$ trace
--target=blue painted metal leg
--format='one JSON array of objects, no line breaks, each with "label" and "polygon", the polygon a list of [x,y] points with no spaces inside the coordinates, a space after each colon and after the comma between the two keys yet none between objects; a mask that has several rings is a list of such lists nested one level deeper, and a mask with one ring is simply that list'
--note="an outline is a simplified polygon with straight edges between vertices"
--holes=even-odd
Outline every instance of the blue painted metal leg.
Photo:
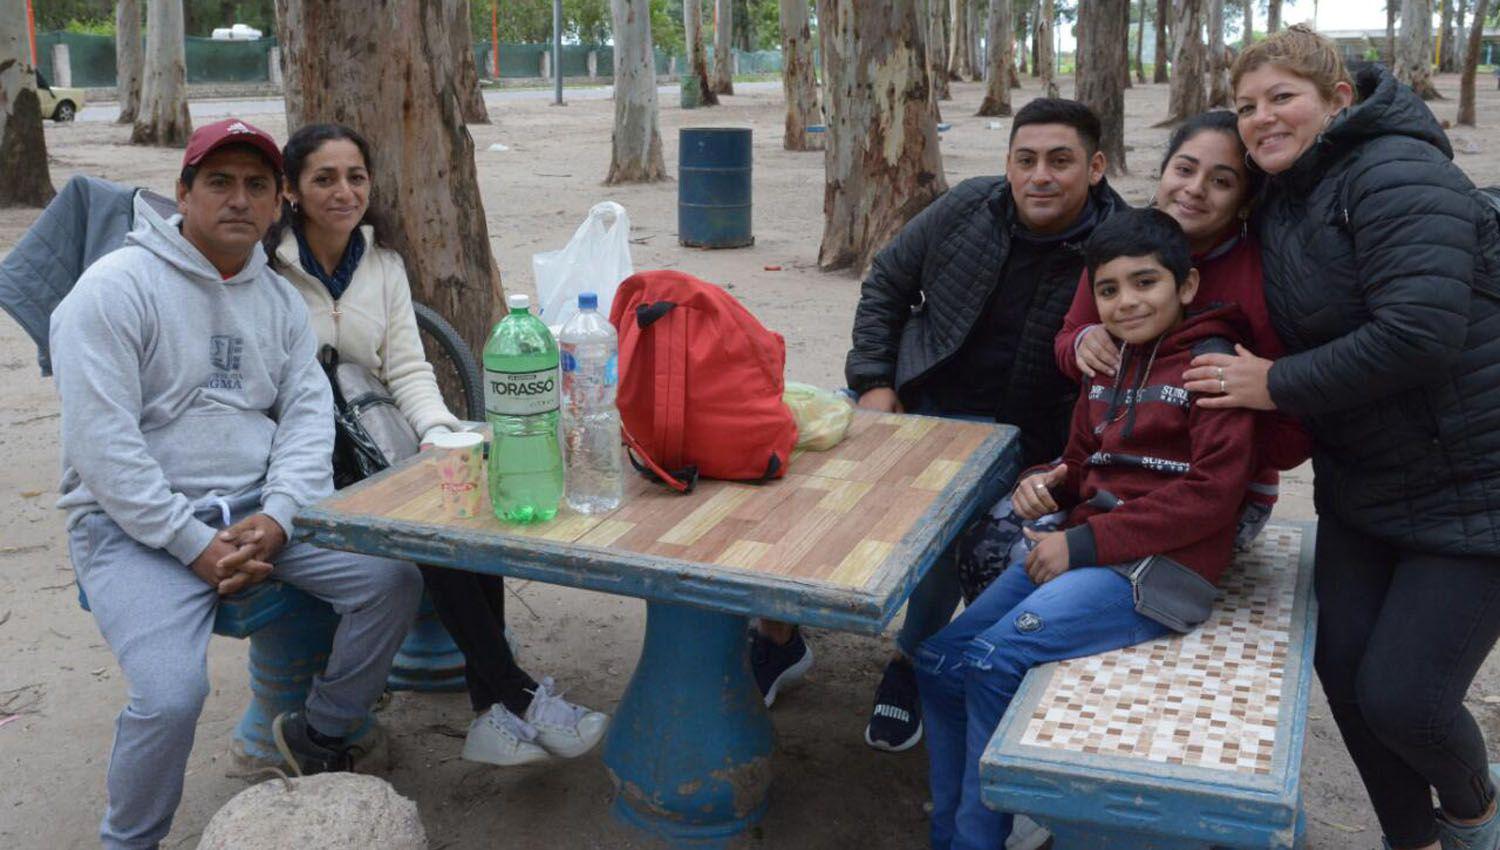
[{"label": "blue painted metal leg", "polygon": [[[250,634],[249,672],[252,698],[234,733],[234,738],[240,752],[252,758],[275,761],[280,759],[271,732],[271,724],[276,715],[284,711],[300,709],[304,705],[313,677],[325,668],[339,618],[328,604],[300,592],[290,592],[285,595],[285,606],[276,617]],[[359,742],[373,727],[373,718],[367,718],[366,723],[345,739],[351,743]],[[220,625],[229,632],[226,614],[221,610]]]},{"label": "blue painted metal leg", "polygon": [[439,620],[428,593],[424,590],[417,616],[393,663],[387,683],[388,689],[434,692],[462,691],[466,689],[464,656]]},{"label": "blue painted metal leg", "polygon": [[676,845],[716,845],[742,832],[759,820],[764,812],[771,775],[772,725],[748,667],[747,618],[665,603],[649,602],[645,641],[641,657],[606,739],[604,759],[616,788],[613,810],[623,819]]}]

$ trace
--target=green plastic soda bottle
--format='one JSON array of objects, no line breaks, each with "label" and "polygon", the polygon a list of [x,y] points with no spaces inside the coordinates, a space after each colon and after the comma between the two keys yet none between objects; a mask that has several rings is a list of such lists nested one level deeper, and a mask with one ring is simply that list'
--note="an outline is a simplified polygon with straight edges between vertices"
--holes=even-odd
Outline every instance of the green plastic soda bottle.
[{"label": "green plastic soda bottle", "polygon": [[483,350],[486,416],[494,434],[488,464],[488,483],[493,510],[499,520],[515,523],[545,522],[555,517],[563,495],[564,469],[558,433],[560,383],[558,346],[546,324],[530,312],[528,295],[507,295],[508,314],[495,327]]}]

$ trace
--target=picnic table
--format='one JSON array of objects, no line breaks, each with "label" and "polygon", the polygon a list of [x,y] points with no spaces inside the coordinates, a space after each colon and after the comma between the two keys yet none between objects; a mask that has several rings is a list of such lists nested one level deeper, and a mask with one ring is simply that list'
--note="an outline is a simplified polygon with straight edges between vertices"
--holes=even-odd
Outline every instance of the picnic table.
[{"label": "picnic table", "polygon": [[431,457],[419,455],[299,513],[296,526],[317,545],[642,598],[649,604],[643,650],[605,741],[604,760],[617,790],[613,808],[623,819],[670,841],[712,841],[740,834],[763,815],[771,776],[772,726],[749,668],[746,631],[752,615],[873,635],[880,634],[919,580],[976,510],[989,505],[1011,484],[1018,467],[1017,431],[1009,426],[857,411],[846,440],[829,451],[796,453],[784,478],[763,485],[703,480],[691,494],[680,495],[637,476],[629,476],[623,506],[604,515],[584,516],[563,509],[551,522],[526,526],[505,524],[490,515],[460,520],[444,513]]}]

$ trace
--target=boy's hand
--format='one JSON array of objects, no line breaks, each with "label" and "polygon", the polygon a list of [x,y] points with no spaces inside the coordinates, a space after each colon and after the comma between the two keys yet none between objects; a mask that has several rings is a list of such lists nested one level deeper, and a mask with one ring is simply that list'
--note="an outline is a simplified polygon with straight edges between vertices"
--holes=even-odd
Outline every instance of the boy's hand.
[{"label": "boy's hand", "polygon": [[1076,364],[1086,377],[1092,378],[1099,374],[1114,376],[1119,363],[1119,351],[1115,344],[1101,325],[1094,325],[1084,329],[1075,349]]},{"label": "boy's hand", "polygon": [[1058,512],[1060,508],[1052,494],[1052,489],[1062,485],[1066,480],[1068,469],[1067,464],[1060,464],[1047,472],[1036,473],[1021,480],[1012,495],[1012,508],[1015,514],[1025,520],[1034,520],[1051,513]]},{"label": "boy's hand", "polygon": [[894,389],[887,387],[880,387],[867,391],[858,398],[857,407],[884,412],[904,413],[905,411]]},{"label": "boy's hand", "polygon": [[1028,575],[1036,585],[1040,586],[1058,577],[1070,568],[1068,548],[1064,532],[1036,532],[1028,528],[1022,528],[1023,534],[1036,544],[1027,557],[1025,567]]}]

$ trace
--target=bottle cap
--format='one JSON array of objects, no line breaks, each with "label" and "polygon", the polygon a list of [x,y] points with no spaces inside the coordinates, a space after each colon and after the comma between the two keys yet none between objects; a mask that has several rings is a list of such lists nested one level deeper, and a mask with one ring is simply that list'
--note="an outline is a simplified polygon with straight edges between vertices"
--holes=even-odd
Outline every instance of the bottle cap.
[{"label": "bottle cap", "polygon": [[529,297],[525,294],[516,293],[518,294],[508,294],[506,298],[507,307],[511,310],[522,310],[529,309],[530,303]]},{"label": "bottle cap", "polygon": [[582,310],[590,310],[597,309],[598,305],[598,297],[596,293],[590,292],[581,292],[578,297],[578,307]]}]

